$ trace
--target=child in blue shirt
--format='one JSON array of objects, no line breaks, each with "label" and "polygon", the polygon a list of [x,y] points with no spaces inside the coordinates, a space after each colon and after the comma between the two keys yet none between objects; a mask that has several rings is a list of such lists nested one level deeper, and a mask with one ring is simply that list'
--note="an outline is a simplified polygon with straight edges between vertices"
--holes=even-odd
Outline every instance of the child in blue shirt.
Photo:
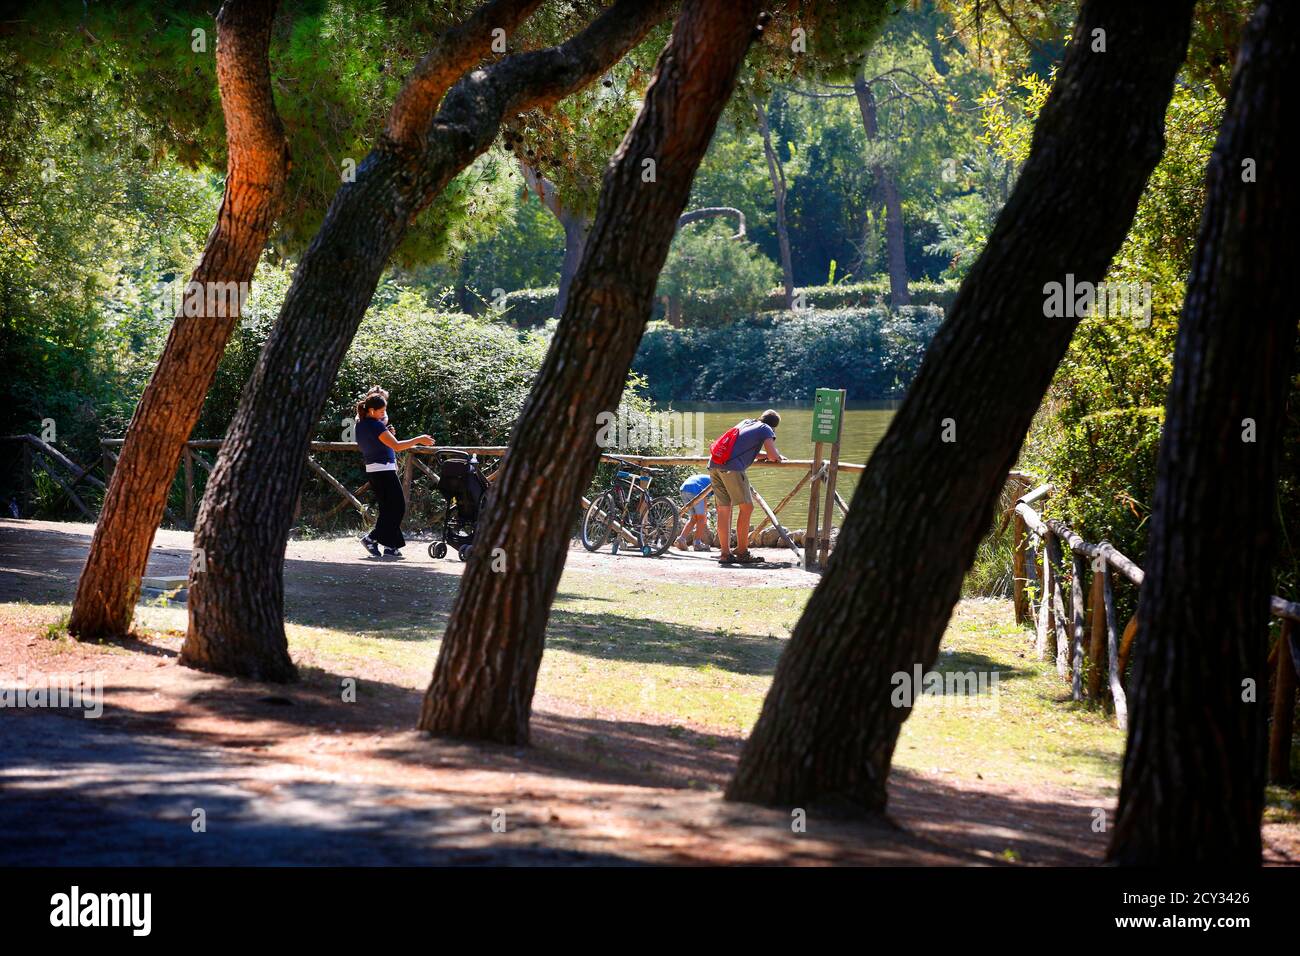
[{"label": "child in blue shirt", "polygon": [[[693,536],[695,552],[709,552],[711,548],[708,539],[707,504],[713,493],[711,492],[693,506],[690,518],[676,542],[676,547],[680,550],[688,550],[689,544]],[[711,485],[711,477],[707,474],[697,474],[687,479],[680,487],[683,503],[689,502],[702,491]]]}]

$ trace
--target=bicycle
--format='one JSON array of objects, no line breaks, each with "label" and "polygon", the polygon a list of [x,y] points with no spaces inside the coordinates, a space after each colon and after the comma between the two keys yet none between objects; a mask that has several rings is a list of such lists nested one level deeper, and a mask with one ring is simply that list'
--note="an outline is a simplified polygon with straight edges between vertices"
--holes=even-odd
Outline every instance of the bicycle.
[{"label": "bicycle", "polygon": [[[653,474],[663,473],[664,469],[652,468],[620,458],[609,456],[623,467],[618,471],[610,488],[596,496],[584,516],[581,528],[581,538],[584,548],[595,553],[612,540],[612,553],[618,554],[625,533],[634,538],[644,557],[662,556],[676,539],[680,530],[680,517],[676,500],[667,496],[652,497],[650,490]],[[635,527],[629,527],[628,515],[636,514]]]}]

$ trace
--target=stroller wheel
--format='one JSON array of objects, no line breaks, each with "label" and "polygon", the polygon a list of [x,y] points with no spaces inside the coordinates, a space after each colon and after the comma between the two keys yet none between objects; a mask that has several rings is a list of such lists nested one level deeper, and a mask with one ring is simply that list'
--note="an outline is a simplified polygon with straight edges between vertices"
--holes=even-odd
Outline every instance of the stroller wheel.
[{"label": "stroller wheel", "polygon": [[430,543],[428,550],[430,557],[437,559],[445,558],[447,551],[447,546],[445,542],[438,541]]},{"label": "stroller wheel", "polygon": [[472,545],[467,544],[462,546],[458,550],[458,555],[462,561],[467,561],[472,551]]}]

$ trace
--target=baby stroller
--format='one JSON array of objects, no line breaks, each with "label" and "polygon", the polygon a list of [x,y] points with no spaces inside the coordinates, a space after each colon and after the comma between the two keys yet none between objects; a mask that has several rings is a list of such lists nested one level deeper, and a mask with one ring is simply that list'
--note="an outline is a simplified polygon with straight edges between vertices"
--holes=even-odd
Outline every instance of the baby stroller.
[{"label": "baby stroller", "polygon": [[460,451],[446,450],[436,452],[435,460],[438,488],[445,500],[441,539],[431,542],[427,550],[432,558],[442,559],[451,547],[463,561],[468,559],[475,536],[475,525],[480,515],[481,506],[489,486],[479,467],[477,457]]}]

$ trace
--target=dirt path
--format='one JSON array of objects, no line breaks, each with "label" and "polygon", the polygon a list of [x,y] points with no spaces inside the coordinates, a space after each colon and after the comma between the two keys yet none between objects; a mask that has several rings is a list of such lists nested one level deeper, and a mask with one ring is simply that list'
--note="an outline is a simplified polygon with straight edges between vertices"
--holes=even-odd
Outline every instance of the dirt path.
[{"label": "dirt path", "polygon": [[[432,741],[412,732],[421,694],[378,660],[343,672],[326,660],[304,670],[304,681],[287,688],[201,674],[175,665],[179,636],[152,634],[117,645],[86,645],[42,636],[70,599],[90,535],[89,525],[0,520],[0,601],[8,604],[0,631],[0,686],[17,674],[97,673],[104,685],[104,715],[87,720],[77,711],[5,709],[0,765],[0,861],[8,863],[303,863],[307,864],[566,863],[1079,864],[1099,861],[1105,839],[1088,828],[1093,808],[1111,801],[1085,787],[1004,788],[898,769],[891,780],[891,814],[897,825],[812,819],[797,833],[787,813],[724,803],[719,792],[735,766],[742,740],[616,715],[595,717],[570,701],[538,697],[531,749]],[[574,552],[567,573],[609,574],[615,578],[684,575],[725,587],[772,587],[816,580],[798,569],[726,570],[692,555],[660,561]],[[286,565],[287,601],[302,606],[323,600],[373,571],[353,541],[291,542]],[[414,589],[455,589],[459,560],[434,561],[421,551],[389,571]],[[149,572],[182,575],[189,564],[189,534],[160,532]],[[1269,852],[1277,862],[1295,858],[1294,845],[1273,840]],[[343,678],[358,678],[356,703],[340,700]],[[199,809],[207,830],[194,832]]]}]

